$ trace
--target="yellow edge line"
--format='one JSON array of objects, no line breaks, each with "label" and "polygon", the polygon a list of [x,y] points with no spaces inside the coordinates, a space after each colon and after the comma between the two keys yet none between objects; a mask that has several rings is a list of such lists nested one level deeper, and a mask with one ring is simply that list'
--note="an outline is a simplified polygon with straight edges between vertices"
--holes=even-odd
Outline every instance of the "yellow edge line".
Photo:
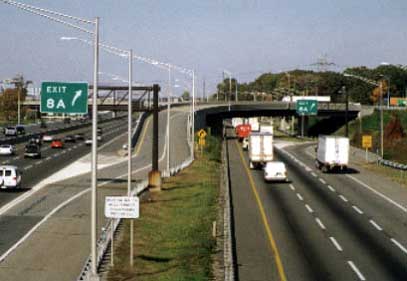
[{"label": "yellow edge line", "polygon": [[151,118],[148,118],[142,135],[141,140],[138,144],[135,155],[137,156],[140,150],[143,143],[144,143],[144,139],[149,125]]},{"label": "yellow edge line", "polygon": [[262,204],[254,182],[253,178],[249,169],[245,161],[242,151],[237,142],[235,142],[240,155],[241,160],[244,166],[246,172],[249,179],[250,184],[256,200],[261,216],[268,238],[271,248],[275,258],[275,262],[278,270],[279,276],[281,281],[287,281],[286,277],[281,259],[279,253],[276,243],[273,237],[272,232],[270,227]]}]

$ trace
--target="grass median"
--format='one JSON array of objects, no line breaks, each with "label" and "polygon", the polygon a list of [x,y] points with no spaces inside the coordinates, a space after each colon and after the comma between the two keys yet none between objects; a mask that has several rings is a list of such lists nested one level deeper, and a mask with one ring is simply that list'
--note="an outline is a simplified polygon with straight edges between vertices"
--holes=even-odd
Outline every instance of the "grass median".
[{"label": "grass median", "polygon": [[212,276],[212,256],[215,250],[216,240],[212,236],[212,224],[216,219],[218,208],[218,198],[220,179],[220,148],[219,141],[209,136],[207,150],[202,155],[197,151],[196,159],[191,166],[182,171],[177,175],[165,180],[161,192],[150,194],[147,202],[141,204],[140,218],[135,221],[134,259],[134,267],[129,267],[129,232],[130,222],[126,220],[115,250],[115,266],[111,267],[107,275],[107,280],[113,281],[124,280],[158,281],[163,280],[210,280]]}]

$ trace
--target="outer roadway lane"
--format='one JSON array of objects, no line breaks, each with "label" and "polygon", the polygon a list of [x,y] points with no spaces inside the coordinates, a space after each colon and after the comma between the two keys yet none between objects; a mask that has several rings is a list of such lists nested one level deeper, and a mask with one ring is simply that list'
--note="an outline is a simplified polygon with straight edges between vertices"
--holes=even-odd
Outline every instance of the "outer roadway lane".
[{"label": "outer roadway lane", "polygon": [[[2,218],[10,223],[1,227],[8,230],[0,241],[4,241],[8,246],[1,245],[0,260],[0,280],[24,280],[28,281],[47,280],[75,280],[79,274],[90,252],[90,173],[86,170],[84,174],[47,185],[19,204],[9,210]],[[98,221],[98,231],[107,223],[103,214],[104,197],[111,195],[122,195],[127,192],[120,184],[126,182],[127,162],[125,157],[117,156],[117,151],[126,140],[126,133],[113,138],[112,143],[100,149],[100,156],[98,176],[99,180],[98,200],[99,204]],[[186,123],[188,111],[180,108],[176,111],[172,111],[171,149],[172,153],[171,164],[180,163],[189,156],[189,146],[187,142]],[[151,152],[152,119],[148,117],[135,150],[133,165],[134,181],[144,179],[151,168]],[[66,173],[77,174],[77,167],[90,167],[90,159],[88,155],[67,168]],[[166,115],[165,111],[159,114],[160,121],[159,132],[160,140],[164,140]],[[165,165],[165,155],[164,142],[160,141],[159,153],[161,170]]]},{"label": "outer roadway lane", "polygon": [[285,162],[289,170],[290,183],[264,183],[262,170],[249,170],[247,153],[243,153],[236,140],[229,140],[229,151],[236,247],[238,280],[407,280],[407,268],[406,213],[352,180],[345,174],[321,174],[313,169],[311,156],[304,154],[305,147],[296,147],[288,148],[289,154],[275,148],[275,157]]}]

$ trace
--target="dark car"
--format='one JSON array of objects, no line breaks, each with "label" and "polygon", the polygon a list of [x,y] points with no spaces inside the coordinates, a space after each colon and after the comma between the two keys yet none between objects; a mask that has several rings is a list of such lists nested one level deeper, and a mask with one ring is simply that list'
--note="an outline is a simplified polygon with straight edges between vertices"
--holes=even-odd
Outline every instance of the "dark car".
[{"label": "dark car", "polygon": [[42,144],[42,135],[38,134],[40,135],[34,135],[31,139],[30,137],[29,144],[35,144],[41,146]]},{"label": "dark car", "polygon": [[23,135],[27,132],[25,132],[25,127],[21,125],[17,125],[16,127],[17,135]]},{"label": "dark car", "polygon": [[65,136],[64,140],[66,143],[71,142],[76,142],[76,140],[74,136],[72,135],[68,135],[66,136]]},{"label": "dark car", "polygon": [[71,119],[69,118],[64,118],[63,121],[64,124],[70,124],[71,123]]},{"label": "dark car", "polygon": [[33,144],[27,144],[25,148],[24,157],[25,158],[41,158],[41,149],[39,145]]},{"label": "dark car", "polygon": [[84,140],[85,138],[84,134],[82,133],[78,133],[74,135],[75,139],[78,140]]}]

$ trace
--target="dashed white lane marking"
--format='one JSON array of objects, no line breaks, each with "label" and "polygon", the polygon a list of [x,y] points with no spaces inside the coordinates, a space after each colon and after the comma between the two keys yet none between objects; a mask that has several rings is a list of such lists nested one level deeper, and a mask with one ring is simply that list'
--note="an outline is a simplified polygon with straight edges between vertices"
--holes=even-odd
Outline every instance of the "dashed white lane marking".
[{"label": "dashed white lane marking", "polygon": [[406,254],[407,254],[407,250],[403,245],[393,238],[391,238],[391,241],[398,247]]},{"label": "dashed white lane marking", "polygon": [[56,154],[54,154],[53,157],[56,158],[61,154],[58,153]]},{"label": "dashed white lane marking", "polygon": [[291,190],[293,190],[294,192],[295,188],[292,184],[288,185],[290,186]]},{"label": "dashed white lane marking", "polygon": [[30,169],[34,166],[32,165],[30,165],[25,167],[22,169],[26,170]]},{"label": "dashed white lane marking", "polygon": [[5,160],[7,161],[3,161],[2,164],[6,164],[10,163],[10,160]]},{"label": "dashed white lane marking", "polygon": [[49,160],[51,160],[51,156],[48,157],[44,159],[48,161]]},{"label": "dashed white lane marking", "polygon": [[307,204],[305,204],[306,209],[307,207],[308,212],[313,213],[314,212],[312,208]]},{"label": "dashed white lane marking", "polygon": [[342,252],[343,250],[341,246],[336,240],[334,237],[330,237],[331,242],[333,243],[337,250]]},{"label": "dashed white lane marking", "polygon": [[376,190],[358,179],[350,175],[345,175],[361,185],[374,193],[383,199],[387,201],[397,207],[403,211],[407,213],[407,208],[398,203],[381,193]]},{"label": "dashed white lane marking", "polygon": [[333,192],[337,191],[330,185],[327,185],[328,188]]},{"label": "dashed white lane marking", "polygon": [[304,168],[307,170],[305,171],[311,172],[312,170],[312,169],[304,165]]},{"label": "dashed white lane marking", "polygon": [[347,262],[353,271],[355,272],[359,279],[364,281],[365,280],[366,280],[364,276],[352,261],[347,261]]},{"label": "dashed white lane marking", "polygon": [[311,174],[313,177],[317,177],[317,174],[313,172],[311,172]]},{"label": "dashed white lane marking", "polygon": [[361,210],[356,206],[352,206],[353,209],[360,214],[363,214],[363,211]]},{"label": "dashed white lane marking", "polygon": [[371,220],[368,221],[378,230],[381,231],[383,230],[375,221]]},{"label": "dashed white lane marking", "polygon": [[348,199],[342,195],[339,195],[339,196],[344,202],[348,202]]},{"label": "dashed white lane marking", "polygon": [[66,150],[65,150],[61,152],[61,154],[65,154],[66,152]]},{"label": "dashed white lane marking", "polygon": [[38,161],[34,164],[38,165],[44,162],[42,161],[44,160],[39,160],[41,161]]},{"label": "dashed white lane marking", "polygon": [[319,218],[315,218],[315,219],[317,223],[320,227],[321,229],[326,230],[326,228]]},{"label": "dashed white lane marking", "polygon": [[297,194],[297,198],[298,196],[299,200],[303,201],[303,197],[298,193]]},{"label": "dashed white lane marking", "polygon": [[326,181],[324,179],[320,178],[319,177],[319,181],[324,184],[326,184]]},{"label": "dashed white lane marking", "polygon": [[13,160],[15,160],[19,159],[19,156],[15,156],[17,157],[13,157]]}]

